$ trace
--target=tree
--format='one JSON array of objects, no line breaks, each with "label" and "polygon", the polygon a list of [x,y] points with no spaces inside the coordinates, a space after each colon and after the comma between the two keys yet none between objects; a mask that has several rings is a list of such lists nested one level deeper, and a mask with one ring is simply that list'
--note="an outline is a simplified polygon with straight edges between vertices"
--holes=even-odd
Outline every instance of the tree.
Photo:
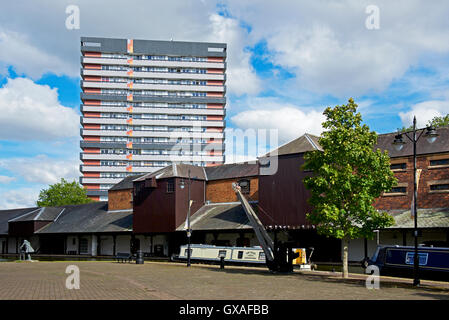
[{"label": "tree", "polygon": [[448,127],[449,125],[449,114],[445,115],[447,116],[435,117],[430,121],[429,120],[429,125],[431,125],[436,128],[443,127]]},{"label": "tree", "polygon": [[[437,116],[432,119],[433,120],[428,121],[427,126],[432,126],[435,128],[444,127],[448,127],[449,125],[449,114],[445,115],[447,116]],[[398,128],[398,131],[401,132],[408,132],[413,131],[413,125],[406,127]]]},{"label": "tree", "polygon": [[84,189],[75,180],[71,183],[62,178],[60,183],[50,185],[48,189],[43,189],[40,191],[39,198],[36,204],[40,207],[55,206],[72,205],[83,204],[92,202],[91,198],[88,198]]},{"label": "tree", "polygon": [[348,252],[349,240],[364,237],[372,239],[374,235],[373,230],[390,226],[394,221],[392,217],[385,212],[379,212],[374,208],[373,203],[383,192],[391,189],[397,182],[390,168],[389,156],[387,152],[382,153],[379,149],[373,150],[377,140],[377,134],[370,131],[367,125],[361,125],[362,118],[360,113],[356,113],[357,107],[353,100],[349,99],[348,104],[325,109],[324,114],[327,118],[323,125],[324,131],[318,141],[324,151],[315,150],[305,154],[305,160],[304,169],[313,171],[313,176],[304,179],[305,186],[312,192],[309,201],[313,209],[307,215],[307,219],[316,226],[319,233],[341,239],[343,243],[343,277],[348,278]]}]

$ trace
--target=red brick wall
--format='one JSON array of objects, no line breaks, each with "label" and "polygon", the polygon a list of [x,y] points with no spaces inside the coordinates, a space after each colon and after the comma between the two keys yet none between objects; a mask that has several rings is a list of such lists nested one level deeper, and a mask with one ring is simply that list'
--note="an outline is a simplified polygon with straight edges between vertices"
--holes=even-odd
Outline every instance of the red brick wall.
[{"label": "red brick wall", "polygon": [[108,210],[118,210],[131,209],[133,208],[132,203],[132,194],[133,190],[132,189],[128,189],[126,190],[110,190],[108,193]]},{"label": "red brick wall", "polygon": [[206,187],[206,199],[213,203],[228,202],[235,202],[239,201],[232,187],[232,183],[236,182],[242,179],[250,179],[250,191],[249,195],[245,194],[250,201],[254,200],[258,200],[258,190],[259,186],[257,177],[253,177],[251,178],[225,179],[226,180],[208,181]]},{"label": "red brick wall", "polygon": [[[444,158],[448,158],[449,156],[442,155],[434,156],[425,155],[425,156],[417,156],[417,169],[422,169],[422,171],[419,179],[417,203],[417,208],[442,208],[449,207],[449,192],[439,192],[431,191],[430,188],[429,183],[433,181],[449,180],[449,167],[439,166],[441,167],[430,167],[430,160],[436,157]],[[395,158],[390,161],[393,163],[407,162],[406,170],[396,171],[395,175],[398,180],[398,184],[403,184],[407,186],[407,195],[395,195],[389,196],[385,194],[375,201],[375,207],[382,210],[401,209],[410,209],[413,193],[413,157],[411,156],[407,158]]]}]

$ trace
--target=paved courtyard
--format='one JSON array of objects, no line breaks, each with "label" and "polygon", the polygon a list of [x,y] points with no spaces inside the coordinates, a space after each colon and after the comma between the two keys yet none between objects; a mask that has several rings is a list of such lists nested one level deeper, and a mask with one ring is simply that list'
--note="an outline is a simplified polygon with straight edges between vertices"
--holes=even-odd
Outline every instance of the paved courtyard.
[{"label": "paved courtyard", "polygon": [[[274,275],[261,268],[228,267],[224,270],[220,270],[219,266],[193,265],[189,268],[182,264],[155,262],[147,262],[143,265],[114,263],[110,261],[96,262],[87,261],[61,262],[39,262],[0,262],[0,299],[112,299],[116,300],[137,299],[197,299],[202,300],[231,299],[256,300],[260,299],[291,300],[316,299],[442,299],[449,300],[449,289],[412,288],[403,284],[381,283],[379,290],[369,290],[365,288],[364,281],[343,281],[335,275],[331,276],[321,273],[312,273],[302,274],[298,272],[286,275]],[[65,273],[68,265],[77,265],[80,271],[80,289],[69,290],[65,287],[66,279],[69,275]]]}]

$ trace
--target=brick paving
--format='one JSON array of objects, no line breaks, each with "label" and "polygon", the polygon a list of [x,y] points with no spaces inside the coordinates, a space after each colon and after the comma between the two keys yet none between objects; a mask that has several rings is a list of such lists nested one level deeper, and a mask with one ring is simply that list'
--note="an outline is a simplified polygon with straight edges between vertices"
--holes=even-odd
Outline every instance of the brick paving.
[{"label": "brick paving", "polygon": [[[31,299],[60,300],[74,299],[89,300],[124,300],[131,299],[170,300],[177,299],[220,300],[237,299],[248,300],[271,299],[277,300],[344,299],[358,300],[371,299],[391,300],[398,299],[439,299],[449,300],[449,285],[428,282],[421,288],[413,288],[401,281],[381,281],[380,290],[369,290],[365,288],[363,275],[354,276],[352,280],[344,281],[334,274],[323,272],[296,272],[288,275],[272,274],[261,268],[228,267],[224,270],[220,270],[219,266],[193,265],[188,269],[184,264],[153,262],[147,262],[143,265],[127,264],[105,261],[41,262],[0,262],[0,299],[17,300]],[[77,265],[80,270],[80,289],[66,290],[65,282],[68,275],[65,271],[68,265]]]}]

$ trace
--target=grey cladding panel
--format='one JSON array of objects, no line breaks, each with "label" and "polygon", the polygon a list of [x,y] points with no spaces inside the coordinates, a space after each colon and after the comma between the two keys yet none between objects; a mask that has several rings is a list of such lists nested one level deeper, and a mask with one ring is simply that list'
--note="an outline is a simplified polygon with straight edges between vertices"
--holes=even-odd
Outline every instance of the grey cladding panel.
[{"label": "grey cladding panel", "polygon": [[127,53],[127,39],[111,39],[107,38],[87,37],[81,37],[81,42],[94,43],[100,43],[100,46],[89,46],[85,47],[81,46],[81,50],[84,51],[105,52],[114,53]]},{"label": "grey cladding panel", "polygon": [[[133,40],[133,50],[134,54],[170,55],[188,56],[207,57],[226,57],[226,49],[227,45],[223,43],[185,42],[181,41],[140,40]],[[81,51],[105,52],[112,53],[127,53],[127,39],[115,39],[95,37],[81,37],[81,42],[89,44],[85,46],[81,46]],[[209,48],[223,48],[222,52],[214,50],[209,52]]]},{"label": "grey cladding panel", "polygon": [[[205,57],[209,56],[220,57],[226,57],[226,44],[220,43],[208,43],[190,42],[168,41],[140,40],[134,40],[133,44],[134,48],[134,53],[141,54],[168,55],[191,56]],[[209,51],[209,47],[218,48],[224,48],[223,52],[213,52]]]}]

